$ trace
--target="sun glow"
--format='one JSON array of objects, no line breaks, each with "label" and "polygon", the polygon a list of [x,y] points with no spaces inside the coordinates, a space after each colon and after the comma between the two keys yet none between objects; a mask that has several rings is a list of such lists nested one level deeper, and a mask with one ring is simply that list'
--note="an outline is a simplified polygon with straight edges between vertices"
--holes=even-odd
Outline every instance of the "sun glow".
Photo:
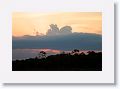
[{"label": "sun glow", "polygon": [[102,13],[100,12],[71,12],[55,13],[30,13],[18,12],[14,12],[12,16],[12,24],[13,36],[17,36],[30,35],[35,35],[35,31],[40,33],[41,34],[42,34],[46,35],[47,30],[49,29],[49,25],[52,24],[58,24],[56,25],[60,28],[67,25],[67,26],[71,26],[72,28],[72,32],[77,32],[92,33],[101,34],[102,32]]}]

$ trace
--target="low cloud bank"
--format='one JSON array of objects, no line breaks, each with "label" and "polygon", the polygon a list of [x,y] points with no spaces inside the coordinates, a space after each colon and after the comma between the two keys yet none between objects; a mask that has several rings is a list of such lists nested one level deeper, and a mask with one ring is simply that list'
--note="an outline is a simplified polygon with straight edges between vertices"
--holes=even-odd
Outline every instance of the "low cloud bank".
[{"label": "low cloud bank", "polygon": [[66,51],[67,50],[79,49],[80,50],[102,50],[102,36],[97,34],[83,33],[70,33],[72,34],[60,35],[54,35],[50,36],[52,35],[48,36],[50,35],[40,36],[29,36],[17,37],[13,37],[12,44],[13,49],[27,49],[25,48],[30,49],[49,49],[64,50]]}]

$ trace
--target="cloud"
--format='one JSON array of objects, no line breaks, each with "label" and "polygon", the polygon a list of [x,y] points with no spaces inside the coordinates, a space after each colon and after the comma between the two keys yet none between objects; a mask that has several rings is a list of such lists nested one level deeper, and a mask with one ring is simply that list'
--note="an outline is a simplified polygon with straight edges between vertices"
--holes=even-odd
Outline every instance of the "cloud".
[{"label": "cloud", "polygon": [[56,24],[52,24],[50,25],[50,29],[48,29],[47,33],[45,34],[49,36],[62,35],[71,34],[72,32],[72,28],[69,26],[65,26],[60,29],[58,28]]},{"label": "cloud", "polygon": [[[47,35],[43,36],[34,36],[22,37],[22,39],[19,37],[13,38],[12,43],[13,49],[39,49],[37,48],[42,49],[51,49],[62,50],[67,51],[75,49],[84,50],[102,50],[102,36],[97,34],[83,33],[71,33],[71,34],[65,35],[55,35],[51,36]],[[70,33],[69,31],[65,30],[67,32],[65,33]],[[56,31],[53,31],[57,33],[57,31],[54,29]],[[61,32],[61,30],[58,31]],[[64,30],[63,31],[64,33]]]},{"label": "cloud", "polygon": [[71,34],[72,32],[72,28],[69,26],[65,26],[60,29],[60,33],[65,35],[66,34]]}]

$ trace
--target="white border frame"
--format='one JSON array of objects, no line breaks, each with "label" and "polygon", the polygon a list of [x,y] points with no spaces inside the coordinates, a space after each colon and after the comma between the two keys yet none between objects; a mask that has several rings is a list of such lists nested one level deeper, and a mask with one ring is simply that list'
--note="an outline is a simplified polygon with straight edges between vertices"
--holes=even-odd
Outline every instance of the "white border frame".
[{"label": "white border frame", "polygon": [[[0,12],[0,59],[0,82],[5,83],[114,83],[114,5],[112,0],[16,0],[14,1],[13,1],[5,8],[1,11]],[[103,52],[102,59],[102,64],[103,68],[102,71],[12,71],[12,12],[34,12],[32,11],[37,12],[102,12],[102,54]]]}]

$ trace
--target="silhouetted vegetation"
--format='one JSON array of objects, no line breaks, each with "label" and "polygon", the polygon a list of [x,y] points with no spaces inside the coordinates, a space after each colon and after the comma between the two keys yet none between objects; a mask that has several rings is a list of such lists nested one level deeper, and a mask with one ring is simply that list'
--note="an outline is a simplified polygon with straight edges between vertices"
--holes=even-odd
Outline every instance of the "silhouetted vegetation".
[{"label": "silhouetted vegetation", "polygon": [[102,71],[102,52],[100,52],[88,51],[86,55],[84,52],[81,52],[80,54],[79,50],[76,49],[71,52],[72,53],[67,53],[63,52],[59,54],[47,56],[46,57],[46,53],[43,51],[40,52],[37,57],[33,58],[26,59],[24,60],[20,60],[12,61],[12,70],[15,71]]}]

